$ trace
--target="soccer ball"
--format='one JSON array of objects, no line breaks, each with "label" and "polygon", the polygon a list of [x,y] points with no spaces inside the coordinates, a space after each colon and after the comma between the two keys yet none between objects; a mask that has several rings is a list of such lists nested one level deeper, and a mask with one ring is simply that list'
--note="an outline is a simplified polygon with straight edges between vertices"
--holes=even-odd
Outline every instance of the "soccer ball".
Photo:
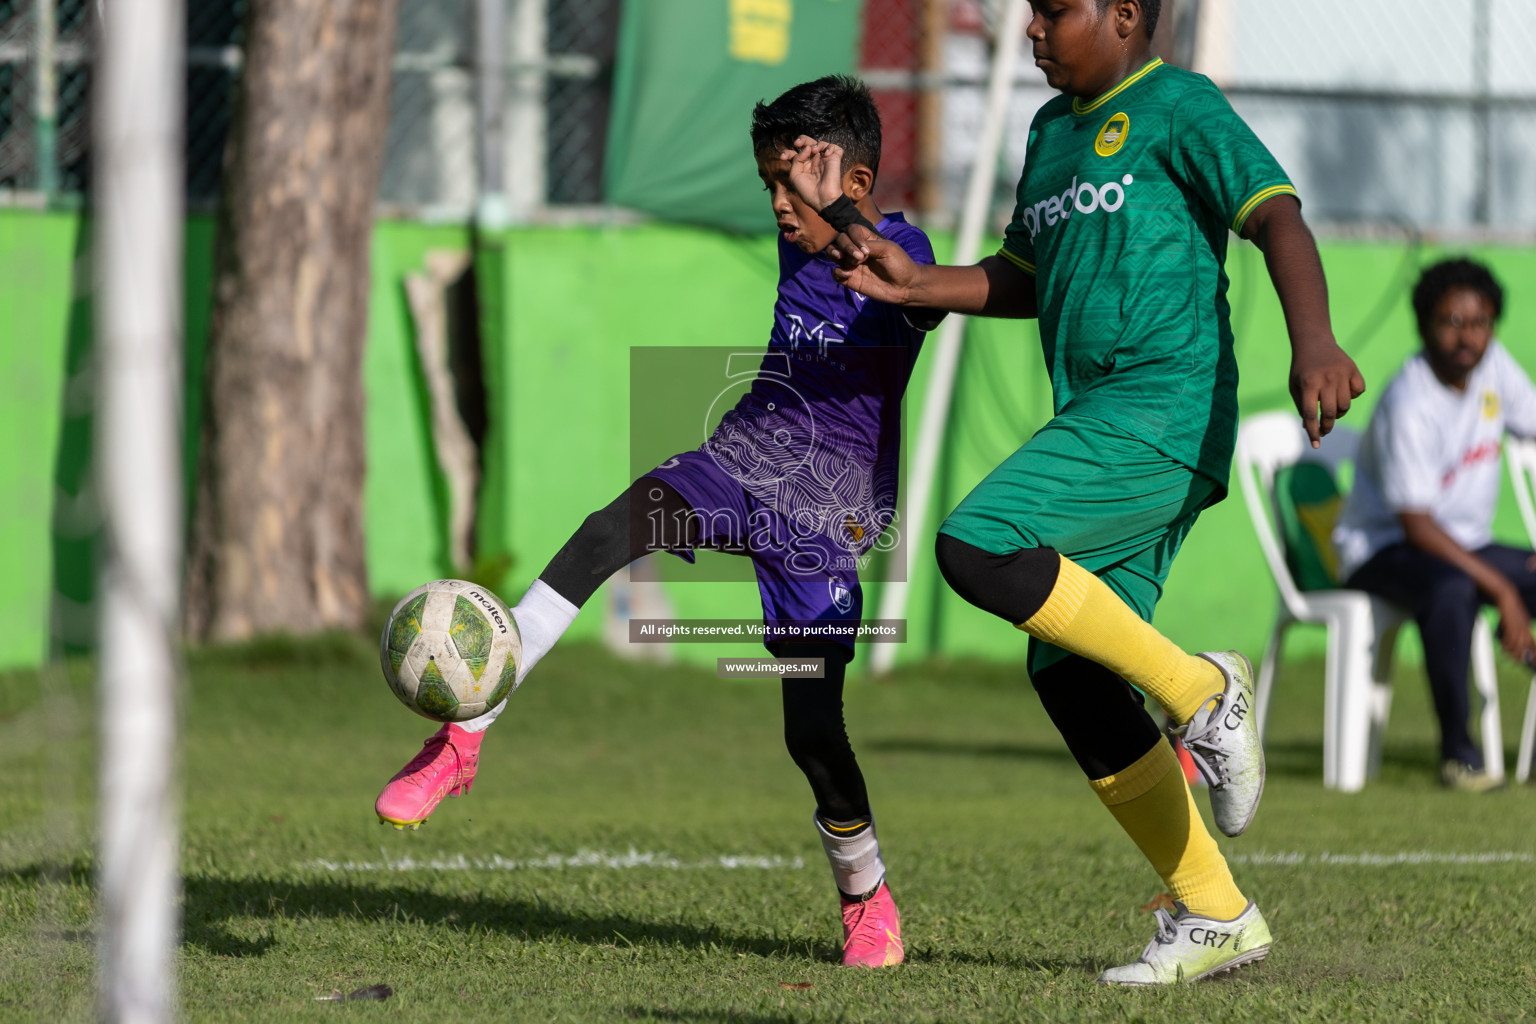
[{"label": "soccer ball", "polygon": [[424,717],[443,722],[457,722],[475,718],[499,704],[513,689],[522,652],[519,630],[508,607],[489,590],[471,582],[450,579],[431,582],[410,592],[394,607],[381,638],[381,667],[393,693],[408,707]]}]

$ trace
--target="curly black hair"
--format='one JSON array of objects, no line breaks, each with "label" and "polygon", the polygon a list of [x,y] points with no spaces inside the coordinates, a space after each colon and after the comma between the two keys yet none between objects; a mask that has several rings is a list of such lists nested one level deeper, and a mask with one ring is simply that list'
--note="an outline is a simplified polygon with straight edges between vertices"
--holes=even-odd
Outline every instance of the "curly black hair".
[{"label": "curly black hair", "polygon": [[1434,264],[1423,271],[1412,293],[1412,303],[1421,337],[1427,338],[1431,329],[1434,309],[1445,295],[1453,289],[1463,287],[1474,289],[1487,299],[1493,309],[1493,318],[1496,322],[1503,315],[1504,289],[1486,266],[1466,258],[1455,258]]},{"label": "curly black hair", "polygon": [[[1151,38],[1154,34],[1161,12],[1161,0],[1141,0],[1142,9],[1146,35]],[[1095,0],[1101,16],[1107,11],[1109,4],[1114,0]]]},{"label": "curly black hair", "polygon": [[856,77],[845,75],[829,75],[793,87],[769,103],[757,103],[752,113],[751,136],[755,152],[788,148],[796,137],[804,135],[840,146],[844,152],[844,168],[863,163],[877,176],[881,152],[881,119],[868,86]]}]

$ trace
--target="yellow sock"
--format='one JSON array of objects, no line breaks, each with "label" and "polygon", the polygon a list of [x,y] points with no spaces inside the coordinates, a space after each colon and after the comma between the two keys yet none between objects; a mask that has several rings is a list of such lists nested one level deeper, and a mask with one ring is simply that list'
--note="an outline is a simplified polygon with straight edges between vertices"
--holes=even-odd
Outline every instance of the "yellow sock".
[{"label": "yellow sock", "polygon": [[1157,701],[1177,725],[1188,722],[1201,705],[1224,689],[1225,681],[1219,669],[1209,661],[1186,653],[1146,622],[1095,575],[1063,556],[1056,584],[1044,606],[1018,628],[1032,636],[1103,665]]},{"label": "yellow sock", "polygon": [[1248,901],[1236,887],[1228,867],[1198,813],[1174,751],[1165,738],[1160,738],[1154,747],[1121,773],[1089,782],[1099,797],[1141,850],[1168,887],[1171,895],[1199,915],[1229,921],[1244,911]]}]

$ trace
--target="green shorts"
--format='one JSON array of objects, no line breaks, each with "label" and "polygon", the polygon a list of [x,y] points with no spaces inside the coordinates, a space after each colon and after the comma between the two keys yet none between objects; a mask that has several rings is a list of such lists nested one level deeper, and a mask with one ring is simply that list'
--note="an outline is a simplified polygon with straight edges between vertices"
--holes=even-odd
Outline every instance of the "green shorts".
[{"label": "green shorts", "polygon": [[[1106,422],[1068,412],[1054,418],[972,490],[940,527],[940,532],[997,555],[1032,547],[1051,547],[1099,577],[1148,623],[1174,558],[1201,510],[1225,497],[1225,486]],[[1031,638],[1027,664],[1032,674],[1061,660],[1068,652]]]}]

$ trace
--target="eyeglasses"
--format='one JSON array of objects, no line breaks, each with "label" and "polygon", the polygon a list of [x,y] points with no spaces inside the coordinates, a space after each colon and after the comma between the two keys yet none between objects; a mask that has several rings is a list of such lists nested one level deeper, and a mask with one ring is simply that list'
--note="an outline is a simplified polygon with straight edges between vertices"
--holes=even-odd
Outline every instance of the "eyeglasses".
[{"label": "eyeglasses", "polygon": [[1490,329],[1494,321],[1490,317],[1483,315],[1464,317],[1458,314],[1452,314],[1448,316],[1436,318],[1433,322],[1435,330],[1460,330],[1469,328],[1483,330]]}]

